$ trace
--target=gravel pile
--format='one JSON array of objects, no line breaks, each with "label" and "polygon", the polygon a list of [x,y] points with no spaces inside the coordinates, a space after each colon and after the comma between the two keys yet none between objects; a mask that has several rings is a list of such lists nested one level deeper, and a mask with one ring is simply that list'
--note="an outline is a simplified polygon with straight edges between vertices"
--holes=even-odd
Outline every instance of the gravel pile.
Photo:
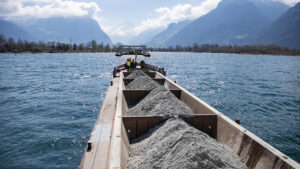
[{"label": "gravel pile", "polygon": [[149,76],[145,75],[147,76],[140,76],[136,78],[126,86],[126,89],[137,89],[150,90],[159,86],[161,86],[158,83],[153,80]]},{"label": "gravel pile", "polygon": [[145,135],[134,140],[130,147],[128,166],[129,169],[152,168],[168,168],[172,169],[177,168],[183,169],[187,168],[214,169],[248,169],[237,155],[233,153],[231,149],[219,143],[214,139],[210,138],[208,135],[192,127],[182,120],[173,118],[160,125],[153,128]]},{"label": "gravel pile", "polygon": [[170,115],[189,114],[193,114],[192,110],[188,107],[182,102],[171,92],[163,86],[160,86],[155,88],[141,101],[127,112],[127,115],[139,116],[156,115]]},{"label": "gravel pile", "polygon": [[134,70],[131,74],[126,77],[126,79],[135,79],[136,77],[147,76],[149,76],[142,71],[140,70]]}]

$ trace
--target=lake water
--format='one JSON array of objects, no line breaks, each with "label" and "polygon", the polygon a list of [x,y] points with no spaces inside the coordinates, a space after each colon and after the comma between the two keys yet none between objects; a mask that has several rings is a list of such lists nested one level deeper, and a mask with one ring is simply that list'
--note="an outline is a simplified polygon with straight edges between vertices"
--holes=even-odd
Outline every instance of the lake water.
[{"label": "lake water", "polygon": [[[125,61],[125,57],[120,58],[114,57],[114,53],[100,54],[0,54],[0,168],[4,169],[11,168],[33,169],[38,168],[61,169],[78,167],[91,131],[99,111],[112,75],[113,66],[119,65]],[[169,78],[176,81],[180,85],[221,112],[233,119],[241,118],[241,125],[300,163],[300,57],[223,54],[189,53],[152,53],[152,58],[145,58],[145,62],[165,67]]]}]

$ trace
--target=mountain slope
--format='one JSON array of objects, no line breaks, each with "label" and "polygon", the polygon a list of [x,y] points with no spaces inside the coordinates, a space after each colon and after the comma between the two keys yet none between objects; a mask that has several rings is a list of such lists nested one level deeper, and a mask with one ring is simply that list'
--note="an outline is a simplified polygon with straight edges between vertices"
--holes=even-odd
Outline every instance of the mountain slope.
[{"label": "mountain slope", "polygon": [[300,2],[293,7],[289,9],[286,13],[279,18],[269,26],[262,31],[258,33],[252,38],[250,42],[252,43],[259,44],[276,44],[280,46],[284,46],[292,48],[300,48]]},{"label": "mountain slope", "polygon": [[139,45],[143,45],[150,41],[155,35],[162,31],[159,27],[158,29],[152,29],[145,31],[141,33],[136,36],[132,37],[129,41],[130,44]]},{"label": "mountain slope", "polygon": [[166,47],[165,42],[169,39],[186,26],[192,22],[190,20],[186,20],[178,23],[171,23],[166,30],[163,31],[158,34],[152,38],[150,42],[147,43],[147,46],[152,47]]},{"label": "mountain slope", "polygon": [[85,43],[92,40],[96,40],[98,42],[102,42],[105,44],[113,44],[107,34],[102,31],[100,27],[96,21],[88,17],[75,17],[71,18],[57,17],[51,17],[53,18],[38,19],[32,24],[26,28],[28,32],[32,33],[36,38],[36,39],[48,42],[49,41],[56,41],[68,43]]},{"label": "mountain slope", "polygon": [[209,13],[197,19],[186,27],[180,31],[167,41],[167,45],[180,45],[182,46],[193,45],[194,43],[203,44],[207,43],[212,44],[226,45],[231,44],[239,44],[239,41],[265,28],[268,24],[272,22],[272,18],[270,18],[263,12],[259,8],[254,5],[256,4],[247,0],[224,0],[219,3],[218,7]]},{"label": "mountain slope", "polygon": [[275,1],[267,0],[248,0],[253,3],[257,8],[270,22],[270,24],[277,19],[287,11],[290,7],[287,5],[283,3]]},{"label": "mountain slope", "polygon": [[7,39],[11,37],[12,38],[15,40],[22,39],[22,40],[26,40],[30,41],[34,39],[30,34],[20,27],[15,24],[12,23],[7,21],[3,20],[0,19],[0,34],[3,34]]}]

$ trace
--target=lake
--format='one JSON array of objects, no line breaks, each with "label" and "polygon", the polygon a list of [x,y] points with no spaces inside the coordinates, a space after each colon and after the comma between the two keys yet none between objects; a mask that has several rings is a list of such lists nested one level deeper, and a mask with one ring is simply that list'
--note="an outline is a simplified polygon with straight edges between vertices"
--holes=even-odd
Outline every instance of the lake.
[{"label": "lake", "polygon": [[[113,67],[125,62],[126,57],[119,58],[114,57],[114,53],[91,53],[79,54],[0,54],[0,169],[17,168],[24,169],[47,168],[51,169],[78,168],[92,129],[111,79]],[[295,160],[300,161],[300,57],[226,54],[196,53],[152,53],[152,58],[144,58],[145,62],[164,67],[167,72],[167,76],[192,93],[232,119],[241,119],[241,125]]]}]

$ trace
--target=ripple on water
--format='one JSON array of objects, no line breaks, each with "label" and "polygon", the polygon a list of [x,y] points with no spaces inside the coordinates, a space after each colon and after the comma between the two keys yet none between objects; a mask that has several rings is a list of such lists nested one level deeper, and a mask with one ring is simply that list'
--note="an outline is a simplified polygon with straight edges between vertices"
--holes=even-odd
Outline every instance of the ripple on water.
[{"label": "ripple on water", "polygon": [[[112,67],[121,64],[124,58],[116,58],[112,52],[107,54],[41,54],[37,55],[27,54],[14,55],[0,54],[0,168],[28,168],[33,169],[38,168],[61,169],[78,167],[91,131],[99,111],[112,75]],[[240,118],[242,125],[286,154],[299,161],[300,157],[300,151],[295,144],[300,144],[300,90],[300,79],[295,76],[299,72],[300,58],[290,57],[256,56],[220,54],[174,53],[152,53],[153,59],[144,59],[148,63],[164,66],[167,72],[168,78],[173,80],[226,115],[233,119]],[[273,131],[279,135],[272,134],[269,130]]]}]

